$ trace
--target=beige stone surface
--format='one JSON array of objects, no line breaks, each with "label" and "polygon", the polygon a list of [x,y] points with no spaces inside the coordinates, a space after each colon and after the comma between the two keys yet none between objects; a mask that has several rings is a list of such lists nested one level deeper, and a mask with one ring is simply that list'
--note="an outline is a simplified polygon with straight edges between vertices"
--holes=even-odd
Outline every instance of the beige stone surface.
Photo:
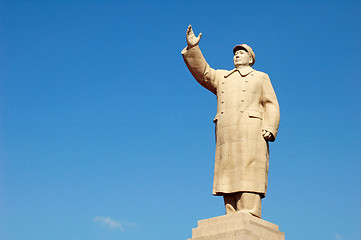
[{"label": "beige stone surface", "polygon": [[198,227],[192,230],[192,238],[187,240],[284,240],[285,236],[283,232],[279,231],[278,225],[269,222],[250,215],[251,214],[240,212],[236,213],[202,220],[198,221]]},{"label": "beige stone surface", "polygon": [[[198,44],[202,35],[195,36],[190,25],[187,30],[187,47],[182,50],[182,55],[188,68],[197,82],[217,96],[217,113],[213,120],[216,130],[216,147],[213,190],[213,195],[235,194],[241,192],[247,192],[265,197],[267,188],[269,164],[269,142],[276,140],[280,117],[278,101],[270,80],[267,74],[256,70],[251,67],[255,61],[255,55],[251,47],[245,44],[237,45],[234,49],[234,62],[235,68],[231,70],[216,70],[210,67],[203,56]],[[244,210],[237,207],[243,205],[236,202],[234,206],[236,211]],[[259,208],[259,213],[255,212],[253,214],[260,217],[260,205]]]}]

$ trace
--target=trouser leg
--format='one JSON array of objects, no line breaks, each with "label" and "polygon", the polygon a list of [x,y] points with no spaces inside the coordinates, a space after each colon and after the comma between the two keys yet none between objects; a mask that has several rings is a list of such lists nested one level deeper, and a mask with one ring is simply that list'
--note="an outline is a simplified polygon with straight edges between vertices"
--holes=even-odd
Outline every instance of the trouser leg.
[{"label": "trouser leg", "polygon": [[247,192],[239,192],[241,193],[236,193],[237,211],[240,211],[249,213],[256,217],[261,218],[261,198],[260,194]]},{"label": "trouser leg", "polygon": [[226,214],[230,214],[236,212],[237,207],[236,194],[232,193],[231,194],[227,194],[223,195],[224,201],[226,212]]}]

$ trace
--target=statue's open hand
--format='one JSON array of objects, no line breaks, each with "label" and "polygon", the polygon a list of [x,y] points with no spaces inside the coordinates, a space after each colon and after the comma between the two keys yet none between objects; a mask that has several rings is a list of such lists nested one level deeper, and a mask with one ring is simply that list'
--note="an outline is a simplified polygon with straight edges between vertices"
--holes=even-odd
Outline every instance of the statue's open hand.
[{"label": "statue's open hand", "polygon": [[186,33],[186,36],[188,48],[189,49],[197,45],[198,45],[199,42],[201,38],[202,34],[201,32],[198,36],[198,37],[195,36],[191,25],[189,25]]},{"label": "statue's open hand", "polygon": [[264,129],[262,130],[262,134],[265,140],[270,141],[272,141],[274,138],[273,134],[270,132]]}]

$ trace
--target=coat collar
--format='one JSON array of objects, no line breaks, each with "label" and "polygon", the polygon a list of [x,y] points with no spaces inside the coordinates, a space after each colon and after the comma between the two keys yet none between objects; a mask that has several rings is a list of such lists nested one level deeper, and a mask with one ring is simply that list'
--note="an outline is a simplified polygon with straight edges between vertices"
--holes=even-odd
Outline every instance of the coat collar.
[{"label": "coat collar", "polygon": [[230,71],[226,74],[223,76],[227,78],[228,77],[233,73],[237,71],[242,75],[240,76],[244,76],[243,77],[247,75],[251,72],[255,70],[251,67],[250,66],[246,67],[239,69],[234,68],[234,69]]}]

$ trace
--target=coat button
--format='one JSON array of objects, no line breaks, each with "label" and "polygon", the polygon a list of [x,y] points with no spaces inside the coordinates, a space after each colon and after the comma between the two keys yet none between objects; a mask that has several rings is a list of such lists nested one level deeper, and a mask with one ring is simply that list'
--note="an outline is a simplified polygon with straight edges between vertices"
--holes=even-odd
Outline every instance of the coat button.
[{"label": "coat button", "polygon": [[247,90],[242,90],[244,92]]},{"label": "coat button", "polygon": [[244,102],[243,98],[241,101],[242,102]]},{"label": "coat button", "polygon": [[223,85],[225,82],[222,82]]},{"label": "coat button", "polygon": [[245,111],[241,110],[240,112],[243,113]]},{"label": "coat button", "polygon": [[221,111],[221,114],[223,114],[223,111]]}]

